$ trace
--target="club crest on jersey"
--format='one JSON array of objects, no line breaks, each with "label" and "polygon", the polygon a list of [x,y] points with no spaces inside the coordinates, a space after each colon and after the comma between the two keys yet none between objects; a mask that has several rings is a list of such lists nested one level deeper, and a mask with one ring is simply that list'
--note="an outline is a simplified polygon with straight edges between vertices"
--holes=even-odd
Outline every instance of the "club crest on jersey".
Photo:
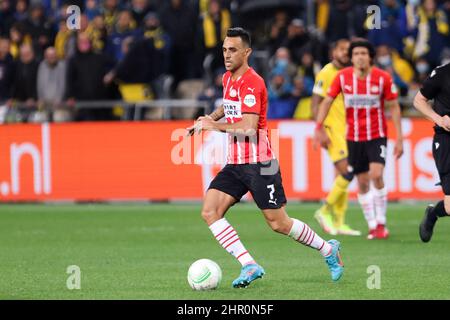
[{"label": "club crest on jersey", "polygon": [[372,86],[371,90],[372,94],[373,92],[374,94],[379,92],[379,88],[376,86]]},{"label": "club crest on jersey", "polygon": [[230,97],[234,98],[235,97],[237,96],[237,91],[236,90],[232,88],[230,91]]},{"label": "club crest on jersey", "polygon": [[249,107],[253,107],[256,103],[256,97],[252,94],[247,94],[244,98],[244,104],[248,106]]}]

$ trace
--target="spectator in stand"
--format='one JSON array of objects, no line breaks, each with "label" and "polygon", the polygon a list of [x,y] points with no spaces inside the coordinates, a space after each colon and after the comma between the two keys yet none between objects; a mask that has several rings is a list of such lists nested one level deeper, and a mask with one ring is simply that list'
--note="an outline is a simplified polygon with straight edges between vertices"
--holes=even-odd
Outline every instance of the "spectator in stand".
[{"label": "spectator in stand", "polygon": [[131,0],[131,4],[130,11],[132,15],[132,17],[135,22],[137,27],[141,26],[144,19],[147,14],[150,10],[150,6],[149,5],[148,0]]},{"label": "spectator in stand", "polygon": [[414,40],[408,39],[409,52],[412,52],[412,59],[414,60],[420,57],[425,57],[429,64],[431,69],[433,69],[440,64],[440,55],[442,51],[448,43],[449,29],[449,25],[444,11],[437,8],[435,0],[422,0],[421,5],[417,7],[415,23],[416,31]]},{"label": "spectator in stand", "polygon": [[423,83],[429,75],[431,69],[429,64],[426,58],[425,57],[421,57],[416,60],[415,66],[416,72],[415,82],[419,84],[423,84]]},{"label": "spectator in stand", "polygon": [[158,74],[168,74],[170,70],[170,59],[171,49],[172,43],[170,37],[164,29],[162,28],[158,14],[154,12],[149,12],[144,19],[143,24],[142,33],[138,38],[150,39],[153,41],[153,45],[156,50],[157,55],[156,59],[157,63],[154,67]]},{"label": "spectator in stand", "polygon": [[87,17],[89,21],[91,21],[96,17],[101,14],[101,11],[99,7],[98,2],[97,0],[86,0],[86,7],[84,13]]},{"label": "spectator in stand", "polygon": [[90,21],[86,31],[92,43],[93,51],[97,53],[101,53],[105,52],[106,48],[107,38],[108,37],[106,28],[104,18],[103,16],[99,14]]},{"label": "spectator in stand", "polygon": [[58,60],[58,59],[55,47],[49,47],[45,50],[44,59],[39,65],[37,76],[37,93],[39,109],[46,113],[48,117],[53,110],[53,120],[57,122],[63,121],[67,121],[72,118],[68,115],[68,111],[61,108],[62,101],[63,101],[66,89],[66,64],[64,60]]},{"label": "spectator in stand", "polygon": [[29,12],[29,16],[24,22],[26,33],[30,35],[32,39],[36,57],[39,61],[42,58],[43,52],[53,41],[53,36],[50,23],[46,21],[46,17],[44,15],[44,7],[40,4],[33,4],[30,8]]},{"label": "spectator in stand", "polygon": [[275,66],[270,73],[268,88],[268,100],[269,98],[268,117],[269,119],[292,118],[295,110],[296,101],[292,97],[293,85],[290,77],[287,72],[286,67]]},{"label": "spectator in stand", "polygon": [[292,59],[296,64],[300,63],[300,58],[306,50],[312,51],[316,45],[315,41],[308,32],[304,24],[303,20],[297,18],[292,20],[288,27],[287,32],[287,36],[282,42],[281,46],[288,48],[292,55]]},{"label": "spectator in stand", "polygon": [[284,39],[286,39],[288,32],[289,18],[287,12],[284,10],[276,10],[274,18],[271,24],[270,36],[269,41],[269,52],[272,56],[278,48],[283,44]]},{"label": "spectator in stand", "polygon": [[405,9],[402,3],[397,0],[380,0],[381,18],[381,29],[370,29],[368,32],[368,40],[375,46],[379,46],[385,44],[390,48],[394,48],[397,52],[402,53],[403,51],[403,38],[407,35],[406,16]]},{"label": "spectator in stand", "polygon": [[9,33],[10,28],[11,28],[15,21],[14,16],[14,11],[12,7],[12,0],[4,0],[0,2],[0,36],[7,36]]},{"label": "spectator in stand", "polygon": [[282,70],[289,78],[289,83],[297,73],[297,67],[291,60],[291,58],[290,53],[288,49],[284,47],[279,47],[275,53],[275,54],[269,62],[269,64],[273,69]]},{"label": "spectator in stand", "polygon": [[321,21],[321,29],[325,31],[326,41],[333,42],[345,38],[349,38],[354,34],[353,26],[353,22],[351,19],[351,0],[334,0],[332,1],[324,1],[323,0],[324,4],[328,4],[329,8],[328,10],[324,10],[324,12],[317,12],[321,15],[320,19],[318,16],[318,21]]},{"label": "spectator in stand", "polygon": [[[109,96],[108,88],[104,83],[104,78],[112,65],[105,55],[92,52],[91,41],[86,33],[79,33],[77,37],[77,53],[68,61],[67,78],[67,105],[74,106],[76,101],[108,100]],[[76,116],[76,120],[108,120],[112,119],[112,113],[110,108],[83,108],[77,110]]]},{"label": "spectator in stand", "polygon": [[11,39],[10,48],[10,52],[14,59],[17,59],[19,56],[20,47],[24,44],[32,44],[32,40],[30,36],[26,32],[26,30],[25,26],[21,23],[16,23],[11,27],[10,32],[10,41]]},{"label": "spectator in stand", "polygon": [[197,99],[201,101],[205,101],[209,102],[209,110],[205,110],[205,113],[208,114],[212,112],[217,108],[223,103],[223,84],[222,82],[223,74],[227,71],[223,68],[219,68],[214,71],[214,79],[212,84],[206,88],[203,92]]},{"label": "spectator in stand", "polygon": [[413,79],[414,75],[414,71],[409,62],[401,58],[399,54],[391,48],[386,45],[381,45],[376,48],[376,64],[382,69],[390,73],[393,79],[394,83],[397,87],[399,91],[401,96],[405,96],[408,92],[408,88]]},{"label": "spectator in stand", "polygon": [[136,24],[130,12],[125,9],[118,14],[118,18],[113,31],[108,37],[107,48],[106,50],[107,54],[117,62],[123,59],[122,52],[122,41],[126,38],[130,36],[135,36],[136,34],[135,28]]},{"label": "spectator in stand", "polygon": [[18,61],[13,82],[11,98],[17,103],[22,105],[23,104],[28,108],[24,113],[27,119],[33,110],[31,109],[36,107],[37,95],[36,85],[37,77],[38,62],[36,61],[33,48],[30,44],[23,44],[20,48],[19,61]]},{"label": "spectator in stand", "polygon": [[231,27],[231,17],[230,12],[226,9],[222,8],[219,0],[210,0],[209,3],[207,12],[203,13],[200,17],[199,21],[200,21],[198,29],[198,39],[200,43],[199,47],[202,48],[201,53],[202,61],[208,55],[212,55],[212,60],[210,70],[215,70],[221,67],[223,64],[222,43],[225,38],[227,30]]},{"label": "spectator in stand", "polygon": [[309,120],[312,118],[311,99],[311,93],[306,90],[304,83],[304,78],[298,74],[293,80],[293,84],[292,97],[295,103],[295,111],[293,117],[296,119]]},{"label": "spectator in stand", "polygon": [[15,9],[14,18],[16,22],[24,22],[28,17],[28,4],[26,0],[17,0],[16,3]]},{"label": "spectator in stand", "polygon": [[9,99],[11,94],[12,86],[15,74],[15,64],[11,55],[9,52],[10,50],[10,43],[9,39],[4,37],[0,37],[0,106]]},{"label": "spectator in stand", "polygon": [[71,57],[75,54],[76,48],[76,32],[68,29],[65,18],[61,18],[59,22],[59,30],[56,35],[54,45],[59,60],[60,59],[67,59]]},{"label": "spectator in stand", "polygon": [[308,95],[311,97],[314,84],[315,75],[317,74],[320,69],[320,65],[314,61],[314,58],[311,52],[305,51],[301,57],[301,62],[297,70],[297,75],[302,76],[303,80],[304,87]]},{"label": "spectator in stand", "polygon": [[103,5],[103,13],[105,20],[105,25],[108,32],[108,34],[112,33],[115,24],[120,10],[119,5],[119,0],[104,0]]},{"label": "spectator in stand", "polygon": [[168,4],[162,9],[160,17],[162,27],[169,35],[172,41],[171,60],[171,69],[170,73],[174,76],[174,81],[173,86],[175,89],[179,82],[183,80],[201,77],[201,66],[198,58],[195,53],[196,33],[197,18],[194,13],[191,7],[186,4],[181,0],[170,0]]}]

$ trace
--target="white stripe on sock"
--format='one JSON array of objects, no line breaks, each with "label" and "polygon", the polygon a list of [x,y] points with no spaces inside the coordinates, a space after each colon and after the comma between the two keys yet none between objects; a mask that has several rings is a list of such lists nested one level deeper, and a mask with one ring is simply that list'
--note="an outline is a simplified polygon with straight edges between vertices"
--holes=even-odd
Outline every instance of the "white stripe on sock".
[{"label": "white stripe on sock", "polygon": [[374,203],[377,223],[380,224],[385,225],[386,223],[387,200],[387,196],[388,192],[386,187],[379,189],[374,188],[373,191]]},{"label": "white stripe on sock", "polygon": [[325,241],[306,224],[298,219],[291,218],[293,224],[289,233],[289,237],[293,238],[296,241],[302,243],[302,244],[316,249],[320,251],[323,256],[327,256],[331,251],[331,245]]},{"label": "white stripe on sock", "polygon": [[373,196],[371,192],[370,191],[365,194],[358,194],[358,202],[359,202],[361,206],[366,220],[368,224],[369,229],[375,229],[377,224],[377,222],[375,218],[375,209]]},{"label": "white stripe on sock", "polygon": [[253,257],[250,255],[243,245],[236,231],[228,222],[225,218],[223,218],[208,226],[216,239],[223,248],[237,259],[241,264],[241,265],[245,265],[254,261]]}]

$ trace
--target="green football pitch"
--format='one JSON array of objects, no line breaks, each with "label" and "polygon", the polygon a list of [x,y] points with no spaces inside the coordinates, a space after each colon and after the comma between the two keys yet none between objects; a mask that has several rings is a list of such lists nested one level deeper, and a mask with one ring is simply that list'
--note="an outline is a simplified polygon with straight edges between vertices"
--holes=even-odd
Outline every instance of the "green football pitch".
[{"label": "green football pitch", "polygon": [[[362,237],[336,236],[342,243],[342,255],[345,265],[345,274],[339,282],[333,283],[323,259],[317,251],[303,246],[286,237],[271,231],[254,204],[237,204],[226,216],[238,232],[244,244],[254,257],[266,269],[266,276],[244,289],[231,288],[231,281],[239,274],[240,264],[220,247],[200,217],[200,204],[183,204],[113,205],[86,204],[82,205],[0,205],[0,299],[249,299],[450,299],[450,276],[448,271],[450,264],[450,218],[438,221],[432,242],[425,244],[418,239],[418,228],[425,205],[389,204],[388,209],[388,224],[391,234],[390,239],[369,241]],[[222,267],[223,278],[218,290],[206,292],[192,291],[187,282],[187,271],[191,263],[200,258],[210,258]],[[291,216],[303,220],[327,239],[312,216],[317,204],[288,204],[288,211]],[[348,223],[366,233],[367,226],[357,204],[351,204],[347,216]],[[67,268],[74,265],[80,268],[80,289],[68,290],[67,281],[73,276]],[[380,288],[369,289],[378,273],[371,273],[379,269]]]}]

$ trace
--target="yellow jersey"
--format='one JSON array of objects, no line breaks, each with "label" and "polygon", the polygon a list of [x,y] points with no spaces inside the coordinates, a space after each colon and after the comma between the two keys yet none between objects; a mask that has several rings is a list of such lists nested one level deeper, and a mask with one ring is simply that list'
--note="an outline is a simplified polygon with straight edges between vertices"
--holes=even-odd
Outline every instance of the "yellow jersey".
[{"label": "yellow jersey", "polygon": [[[341,92],[334,100],[332,104],[329,112],[324,122],[324,126],[333,128],[333,131],[341,133],[345,135],[346,124],[345,109],[343,97]],[[322,70],[317,74],[313,90],[313,93],[318,95],[324,98],[327,96],[328,89],[340,69],[336,68],[333,63],[330,62],[322,68]]]}]

